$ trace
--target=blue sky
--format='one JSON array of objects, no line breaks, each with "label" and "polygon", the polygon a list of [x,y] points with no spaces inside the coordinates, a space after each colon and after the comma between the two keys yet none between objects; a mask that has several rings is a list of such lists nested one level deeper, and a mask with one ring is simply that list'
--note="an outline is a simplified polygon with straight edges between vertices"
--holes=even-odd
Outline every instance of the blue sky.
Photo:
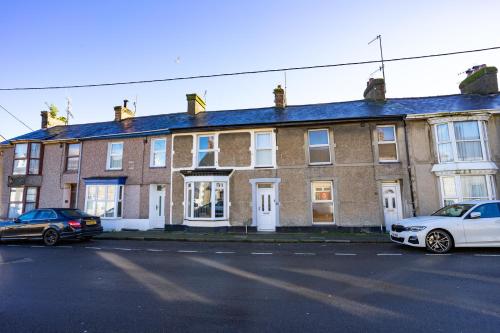
[{"label": "blue sky", "polygon": [[[0,6],[0,38],[2,45],[0,56],[0,87],[57,85],[136,80],[294,66],[300,66],[377,59],[379,55],[378,46],[366,44],[378,34],[382,34],[386,58],[478,48],[500,45],[499,1],[355,1],[294,1],[290,0],[256,1],[47,1],[3,1]],[[73,100],[74,123],[113,120],[113,106],[121,104],[123,99],[138,100],[137,115],[182,112],[186,109],[185,93],[206,94],[208,110],[214,110],[268,106],[273,103],[272,88],[285,81],[283,73],[124,86],[44,91],[0,92],[0,103],[36,130],[40,127],[40,111],[45,108],[45,102],[54,103],[64,110],[66,96]],[[386,64],[387,97],[422,96],[457,93],[462,72],[469,66],[484,63],[500,66],[500,50],[474,54]],[[370,73],[377,69],[377,64],[360,66],[292,72],[287,73],[287,96],[289,105],[360,99]],[[25,128],[0,109],[0,135],[11,137],[25,133]]]}]

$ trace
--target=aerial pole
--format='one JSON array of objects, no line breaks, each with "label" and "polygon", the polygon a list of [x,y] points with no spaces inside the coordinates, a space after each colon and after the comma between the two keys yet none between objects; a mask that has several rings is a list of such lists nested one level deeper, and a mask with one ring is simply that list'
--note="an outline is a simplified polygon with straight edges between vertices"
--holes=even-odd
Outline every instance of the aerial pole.
[{"label": "aerial pole", "polygon": [[380,34],[375,37],[375,38],[371,40],[368,44],[369,45],[373,42],[377,40],[379,41],[380,56],[381,60],[381,65],[379,68],[379,69],[382,73],[382,75],[385,83],[385,70],[383,54],[382,39],[381,35]]}]

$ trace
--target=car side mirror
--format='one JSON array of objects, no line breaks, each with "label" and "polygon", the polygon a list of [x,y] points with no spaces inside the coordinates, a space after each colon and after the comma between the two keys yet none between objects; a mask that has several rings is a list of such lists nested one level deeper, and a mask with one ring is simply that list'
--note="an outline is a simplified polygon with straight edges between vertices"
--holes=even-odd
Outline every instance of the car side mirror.
[{"label": "car side mirror", "polygon": [[481,213],[479,212],[473,212],[470,214],[470,218],[473,219],[477,219],[481,217]]}]

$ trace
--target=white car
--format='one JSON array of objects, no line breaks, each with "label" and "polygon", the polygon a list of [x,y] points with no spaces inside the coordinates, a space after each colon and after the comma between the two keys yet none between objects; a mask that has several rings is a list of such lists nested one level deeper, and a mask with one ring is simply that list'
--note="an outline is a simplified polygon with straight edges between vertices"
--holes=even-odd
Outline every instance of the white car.
[{"label": "white car", "polygon": [[441,209],[429,216],[424,216],[404,219],[391,226],[390,239],[397,243],[417,247],[425,247],[430,251],[436,253],[445,253],[454,247],[500,247],[500,201],[495,200],[491,201],[470,201],[449,205]]}]

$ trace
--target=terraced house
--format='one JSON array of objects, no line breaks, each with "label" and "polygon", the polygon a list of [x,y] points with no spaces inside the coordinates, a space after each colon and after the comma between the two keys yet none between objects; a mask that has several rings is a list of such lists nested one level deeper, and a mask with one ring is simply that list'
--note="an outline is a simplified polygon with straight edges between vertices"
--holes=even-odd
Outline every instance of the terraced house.
[{"label": "terraced house", "polygon": [[205,102],[195,94],[187,95],[187,112],[135,117],[125,104],[114,108],[114,121],[76,125],[55,125],[50,115],[42,112],[42,129],[4,142],[0,149],[0,218],[13,218],[35,207],[76,207],[102,217],[107,229],[130,229],[249,226],[264,231],[288,228],[309,227],[383,228],[400,218],[430,213],[446,203],[469,199],[499,198],[500,178],[497,172],[500,161],[500,98],[495,67],[475,68],[461,85],[461,94],[429,97],[385,99],[385,81],[378,79],[368,81],[363,100],[294,106],[287,105],[285,92],[279,85],[274,91],[275,100],[273,107],[239,110],[205,111]]}]

